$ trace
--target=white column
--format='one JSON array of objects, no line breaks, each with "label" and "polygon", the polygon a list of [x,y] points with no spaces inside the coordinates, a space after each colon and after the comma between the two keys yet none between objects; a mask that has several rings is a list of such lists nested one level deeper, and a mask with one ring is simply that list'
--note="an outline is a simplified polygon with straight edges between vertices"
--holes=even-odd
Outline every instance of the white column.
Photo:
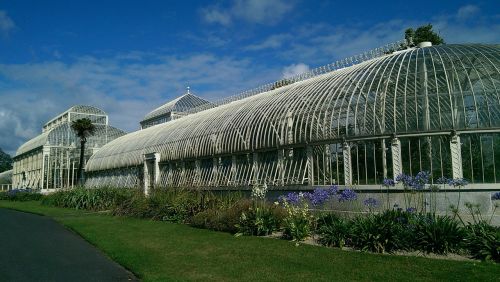
[{"label": "white column", "polygon": [[195,178],[194,185],[201,184],[201,160],[195,160]]},{"label": "white column", "polygon": [[382,157],[382,161],[383,177],[384,179],[388,177],[387,168],[387,151],[385,138],[381,140]]},{"label": "white column", "polygon": [[284,158],[284,150],[282,149],[278,149],[278,153],[277,157],[278,165],[277,163],[278,174],[277,172],[278,179],[277,184],[281,186],[285,185],[284,184],[285,171]]},{"label": "white column", "polygon": [[324,156],[323,160],[324,176],[325,177],[324,182],[323,184],[326,185],[327,183],[332,184],[333,184],[333,182],[331,170],[331,155],[330,144],[326,144],[325,146],[324,144],[324,152],[323,156]]},{"label": "white column", "polygon": [[186,167],[185,162],[186,161],[182,160],[180,162],[180,167],[181,171],[180,175],[179,184],[181,186],[185,186],[186,182]]},{"label": "white column", "polygon": [[64,188],[64,182],[63,178],[64,174],[64,152],[61,148],[59,159],[59,188]]},{"label": "white column", "polygon": [[306,149],[307,164],[308,174],[308,185],[310,186],[314,185],[314,161],[313,150],[312,146],[307,146]]},{"label": "white column", "polygon": [[144,177],[144,193],[147,197],[151,194],[151,190],[154,186],[158,184],[159,180],[159,169],[160,153],[151,153],[144,155],[144,171],[143,169]]},{"label": "white column", "polygon": [[148,161],[144,161],[143,172],[144,178],[143,176],[144,182],[144,194],[147,196],[149,196],[150,192],[150,168],[148,164]]},{"label": "white column", "polygon": [[231,184],[236,185],[237,164],[237,160],[235,155],[232,155],[231,161]]},{"label": "white column", "polygon": [[253,153],[252,158],[252,173],[253,173],[252,177],[253,181],[252,182],[253,185],[258,184],[259,178],[258,179],[259,173],[259,157],[258,153]]},{"label": "white column", "polygon": [[212,175],[212,181],[211,181],[213,185],[218,186],[219,170],[218,171],[219,165],[219,157],[215,157],[213,158]]},{"label": "white column", "polygon": [[52,173],[52,187],[50,188],[56,189],[57,187],[57,166],[58,152],[59,152],[58,148],[55,148],[54,151],[53,157],[54,157],[51,165]]},{"label": "white column", "polygon": [[159,183],[160,177],[159,163],[160,161],[160,153],[155,153],[154,156],[155,161],[154,164],[154,185],[157,185]]},{"label": "white column", "polygon": [[51,163],[50,154],[50,149],[49,152],[47,155],[47,169],[46,176],[47,174],[46,179],[46,189],[49,189],[49,183],[51,175],[51,165],[50,161]]},{"label": "white column", "polygon": [[348,185],[352,185],[352,171],[351,156],[350,145],[348,142],[344,142],[343,145],[343,150],[342,150],[344,165],[344,181],[346,186]]},{"label": "white column", "polygon": [[393,178],[396,179],[396,177],[402,173],[403,173],[402,164],[401,144],[400,140],[396,137],[394,137],[391,141],[391,147],[393,171]]},{"label": "white column", "polygon": [[70,167],[70,162],[69,149],[66,153],[66,164],[65,166],[67,171],[67,175],[66,188],[70,188],[71,183],[70,178],[70,171],[71,165]]},{"label": "white column", "polygon": [[287,137],[286,135],[287,144],[293,144],[294,142],[294,138],[293,123],[293,116],[292,112],[288,112],[286,118],[287,116]]},{"label": "white column", "polygon": [[450,145],[452,162],[452,170],[453,178],[463,178],[463,170],[462,166],[461,147],[460,138],[458,135],[454,133],[451,137],[450,141]]},{"label": "white column", "polygon": [[[46,158],[48,163],[48,157],[50,150],[50,149],[44,147],[42,151],[42,166],[41,171],[42,169],[41,178],[41,188],[44,189],[45,185],[45,171],[47,167],[46,164]],[[47,183],[48,181],[48,176],[47,178]]]},{"label": "white column", "polygon": [[71,176],[71,188],[74,188],[75,171],[75,161],[72,161]]}]

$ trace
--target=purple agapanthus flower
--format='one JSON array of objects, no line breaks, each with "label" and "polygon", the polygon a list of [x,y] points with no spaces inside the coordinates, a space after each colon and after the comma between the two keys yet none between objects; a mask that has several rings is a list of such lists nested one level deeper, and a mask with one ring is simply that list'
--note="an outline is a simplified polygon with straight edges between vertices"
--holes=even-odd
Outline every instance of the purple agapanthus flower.
[{"label": "purple agapanthus flower", "polygon": [[334,185],[330,186],[328,190],[327,190],[330,196],[336,196],[338,193],[338,185]]},{"label": "purple agapanthus flower", "polygon": [[448,184],[449,186],[453,186],[455,187],[460,186],[462,187],[468,185],[469,183],[466,179],[462,178],[458,178],[454,179],[449,179]]},{"label": "purple agapanthus flower", "polygon": [[378,206],[379,204],[378,200],[375,199],[370,197],[370,198],[365,199],[363,202],[364,205],[370,208],[374,208]]},{"label": "purple agapanthus flower", "polygon": [[417,179],[420,181],[421,181],[427,184],[429,181],[431,175],[429,171],[420,171],[420,173],[419,171],[415,177]]},{"label": "purple agapanthus flower", "polygon": [[428,185],[430,177],[430,173],[427,171],[421,171],[417,173],[417,174],[413,179],[411,187],[415,189],[420,190],[424,188],[427,183]]},{"label": "purple agapanthus flower", "polygon": [[500,200],[500,192],[495,192],[497,193],[492,194],[491,199],[494,200]]},{"label": "purple agapanthus flower", "polygon": [[311,193],[307,193],[306,197],[307,197],[313,206],[319,206],[326,202],[330,197],[330,195],[328,191],[324,189],[318,188]]},{"label": "purple agapanthus flower", "polygon": [[294,192],[291,192],[282,198],[286,201],[291,204],[295,205],[299,203],[300,201],[300,197],[298,193]]},{"label": "purple agapanthus flower", "polygon": [[443,176],[439,178],[436,180],[437,185],[438,184],[447,184],[449,181],[449,179]]},{"label": "purple agapanthus flower", "polygon": [[389,178],[387,178],[383,180],[383,184],[381,184],[385,187],[394,187],[396,183],[393,179]]},{"label": "purple agapanthus flower", "polygon": [[406,187],[411,187],[413,184],[413,177],[410,176],[403,173],[401,173],[396,177],[396,181],[399,182],[404,183],[402,184]]},{"label": "purple agapanthus flower", "polygon": [[355,201],[357,198],[357,193],[351,189],[348,188],[344,190],[340,193],[339,200],[340,202],[349,201]]},{"label": "purple agapanthus flower", "polygon": [[412,207],[410,207],[406,209],[406,212],[411,213],[412,213],[416,212],[416,208]]}]

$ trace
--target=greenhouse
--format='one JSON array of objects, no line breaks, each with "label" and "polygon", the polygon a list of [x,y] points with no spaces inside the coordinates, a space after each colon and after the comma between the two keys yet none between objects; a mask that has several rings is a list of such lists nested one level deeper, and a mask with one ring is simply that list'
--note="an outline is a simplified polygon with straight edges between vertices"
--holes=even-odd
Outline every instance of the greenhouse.
[{"label": "greenhouse", "polygon": [[181,117],[187,114],[187,111],[200,106],[210,104],[210,102],[194,95],[190,93],[189,86],[186,94],[165,104],[149,113],[148,113],[140,123],[142,129],[152,126],[170,121]]},{"label": "greenhouse", "polygon": [[283,80],[219,103],[205,103],[193,104],[175,119],[163,121],[116,139],[105,145],[91,157],[87,165],[88,178],[86,184],[90,187],[110,186],[129,187],[191,187],[231,189],[263,184],[279,189],[295,186],[304,188],[322,185],[380,185],[384,178],[394,178],[401,173],[413,175],[420,171],[430,171],[434,179],[441,177],[466,178],[473,184],[500,183],[500,45],[471,44],[431,46],[424,44],[419,47],[396,51],[380,51],[374,55],[356,56],[293,78]]},{"label": "greenhouse", "polygon": [[55,117],[44,125],[41,134],[23,144],[17,151],[13,161],[12,183],[13,187],[20,188],[46,189],[63,188],[73,187],[76,183],[76,172],[79,166],[80,146],[80,141],[71,128],[71,122],[78,119],[86,118],[90,119],[96,128],[94,135],[87,138],[85,154],[85,160],[88,160],[92,154],[96,152],[100,147],[116,138],[125,134],[123,131],[108,125],[108,117],[105,112],[97,108],[90,106],[79,105],[72,107],[63,113]]}]

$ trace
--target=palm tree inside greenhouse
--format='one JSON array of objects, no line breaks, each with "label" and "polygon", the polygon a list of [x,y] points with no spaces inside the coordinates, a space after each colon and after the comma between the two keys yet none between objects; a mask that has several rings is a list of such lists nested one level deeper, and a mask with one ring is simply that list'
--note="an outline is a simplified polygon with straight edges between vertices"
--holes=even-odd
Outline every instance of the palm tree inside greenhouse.
[{"label": "palm tree inside greenhouse", "polygon": [[81,118],[83,119],[74,120],[71,125],[71,127],[80,140],[80,159],[77,173],[78,185],[83,185],[83,175],[82,173],[84,161],[85,145],[87,141],[87,137],[94,135],[96,128],[90,119],[86,118]]}]

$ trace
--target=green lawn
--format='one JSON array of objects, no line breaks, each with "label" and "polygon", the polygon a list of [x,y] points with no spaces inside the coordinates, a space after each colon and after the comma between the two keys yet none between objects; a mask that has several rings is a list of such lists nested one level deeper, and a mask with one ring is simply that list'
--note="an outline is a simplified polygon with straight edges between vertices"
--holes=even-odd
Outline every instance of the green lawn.
[{"label": "green lawn", "polygon": [[0,201],[0,207],[15,209],[49,216],[78,233],[84,238],[105,252],[110,257],[133,272],[140,278],[146,281],[184,280],[261,281],[387,281],[400,280],[423,281],[499,281],[500,273],[500,266],[490,263],[476,263],[429,259],[418,257],[390,256],[356,252],[351,252],[306,245],[295,246],[292,242],[281,240],[253,237],[235,237],[229,234],[193,228],[185,225],[110,216],[105,214],[42,206],[37,202],[16,202]]}]

